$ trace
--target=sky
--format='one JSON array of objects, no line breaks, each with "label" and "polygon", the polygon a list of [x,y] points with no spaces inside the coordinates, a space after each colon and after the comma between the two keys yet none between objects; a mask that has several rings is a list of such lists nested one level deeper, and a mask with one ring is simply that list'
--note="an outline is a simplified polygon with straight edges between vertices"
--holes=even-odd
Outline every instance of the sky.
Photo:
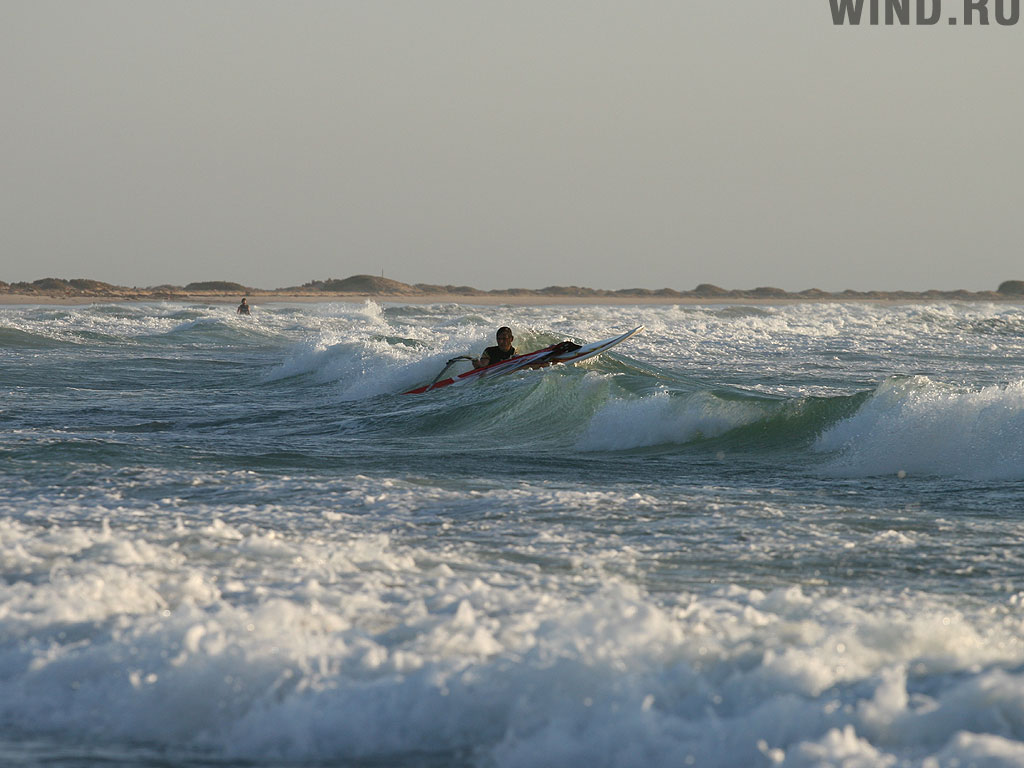
[{"label": "sky", "polygon": [[410,283],[469,285],[485,289],[565,285],[691,289],[701,282],[732,288],[855,290],[993,289],[1004,279],[1023,279],[1024,21],[1015,26],[947,24],[962,8],[943,3],[943,23],[931,26],[835,26],[828,0],[587,0],[358,0],[174,0],[0,0],[0,281],[85,277],[132,287],[224,279],[266,289],[370,273]]}]

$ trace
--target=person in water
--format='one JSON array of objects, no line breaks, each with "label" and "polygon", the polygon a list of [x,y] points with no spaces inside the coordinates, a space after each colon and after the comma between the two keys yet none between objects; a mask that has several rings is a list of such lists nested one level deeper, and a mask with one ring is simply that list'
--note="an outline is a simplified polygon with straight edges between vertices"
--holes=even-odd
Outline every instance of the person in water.
[{"label": "person in water", "polygon": [[250,315],[250,308],[245,297],[243,297],[240,304],[237,309],[238,314]]},{"label": "person in water", "polygon": [[475,368],[481,368],[501,362],[510,358],[516,354],[516,349],[511,345],[514,338],[511,329],[503,326],[497,330],[496,335],[497,345],[486,348],[479,358],[473,359],[473,364]]}]

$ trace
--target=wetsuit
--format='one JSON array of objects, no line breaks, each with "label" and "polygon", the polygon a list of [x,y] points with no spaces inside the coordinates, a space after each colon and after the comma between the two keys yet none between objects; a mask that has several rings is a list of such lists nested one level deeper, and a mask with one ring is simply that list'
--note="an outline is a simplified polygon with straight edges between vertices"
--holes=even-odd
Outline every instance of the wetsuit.
[{"label": "wetsuit", "polygon": [[507,360],[515,355],[515,348],[511,347],[507,352],[502,351],[499,346],[492,346],[485,349],[483,355],[488,356],[488,366]]}]

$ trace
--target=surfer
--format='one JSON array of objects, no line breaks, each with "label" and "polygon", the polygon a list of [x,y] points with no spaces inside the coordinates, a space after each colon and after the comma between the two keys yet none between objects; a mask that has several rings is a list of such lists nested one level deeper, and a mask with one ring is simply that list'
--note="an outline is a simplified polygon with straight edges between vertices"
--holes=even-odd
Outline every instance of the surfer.
[{"label": "surfer", "polygon": [[496,335],[497,345],[486,348],[479,358],[473,359],[473,364],[474,368],[482,368],[508,359],[514,356],[517,350],[511,345],[514,338],[510,327],[503,326],[497,330]]},{"label": "surfer", "polygon": [[240,304],[237,309],[237,314],[250,315],[250,308],[245,297],[243,297]]}]

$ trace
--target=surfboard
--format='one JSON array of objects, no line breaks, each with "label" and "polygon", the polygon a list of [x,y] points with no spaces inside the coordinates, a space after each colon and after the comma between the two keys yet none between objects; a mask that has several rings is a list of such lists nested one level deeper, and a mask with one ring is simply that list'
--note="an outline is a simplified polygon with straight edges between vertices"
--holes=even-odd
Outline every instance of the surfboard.
[{"label": "surfboard", "polygon": [[643,331],[645,327],[641,325],[623,334],[581,346],[570,342],[562,342],[537,351],[515,356],[505,361],[483,368],[475,369],[459,375],[435,381],[431,384],[408,390],[402,394],[418,394],[453,385],[506,375],[520,370],[540,368],[555,364],[574,364],[596,356],[627,340],[631,337]]}]

